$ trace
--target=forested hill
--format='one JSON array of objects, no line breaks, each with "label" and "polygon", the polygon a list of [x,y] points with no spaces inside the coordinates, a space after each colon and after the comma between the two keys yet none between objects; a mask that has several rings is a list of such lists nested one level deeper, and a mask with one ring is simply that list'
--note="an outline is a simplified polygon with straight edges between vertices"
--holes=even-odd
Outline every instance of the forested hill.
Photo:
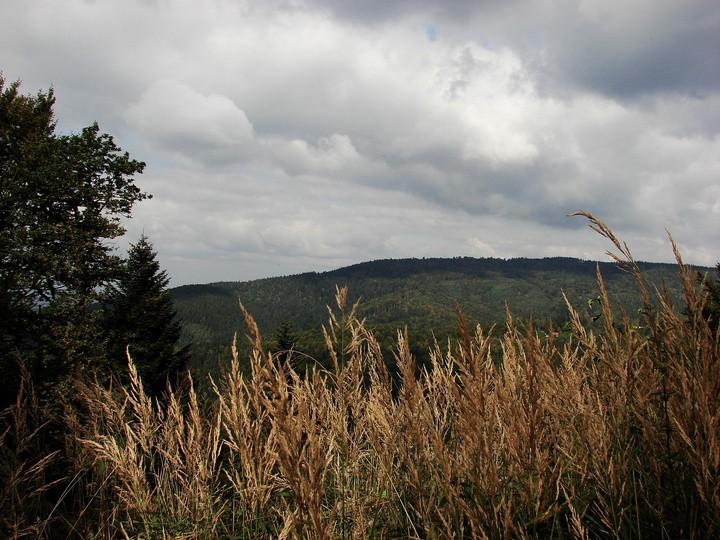
[{"label": "forested hill", "polygon": [[[570,258],[504,259],[463,257],[448,259],[437,258],[380,260],[358,264],[322,273],[311,273],[241,282],[226,282],[178,287],[172,290],[177,310],[183,322],[186,339],[192,339],[196,345],[228,345],[235,331],[244,332],[238,299],[246,306],[256,319],[264,336],[271,336],[282,322],[290,323],[297,332],[318,328],[327,318],[326,305],[332,304],[336,285],[348,286],[351,302],[361,297],[360,312],[370,326],[378,328],[401,328],[406,324],[417,332],[442,332],[453,327],[455,319],[455,307],[458,303],[468,319],[485,325],[503,321],[506,302],[515,317],[532,318],[538,321],[562,321],[566,314],[562,291],[577,306],[588,311],[588,301],[598,296],[595,278],[596,262]],[[612,263],[599,263],[610,297],[630,314],[639,308],[637,288],[632,277]],[[641,262],[641,267],[649,281],[659,286],[665,285],[678,296],[680,290],[676,265]]]}]

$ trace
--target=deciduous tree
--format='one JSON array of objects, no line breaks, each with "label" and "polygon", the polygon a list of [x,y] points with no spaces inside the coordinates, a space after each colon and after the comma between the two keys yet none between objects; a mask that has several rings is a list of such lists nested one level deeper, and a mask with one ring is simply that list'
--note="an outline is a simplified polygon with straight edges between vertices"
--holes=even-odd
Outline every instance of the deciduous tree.
[{"label": "deciduous tree", "polygon": [[134,185],[134,176],[144,171],[144,163],[132,159],[117,146],[110,135],[102,133],[96,123],[75,134],[56,134],[53,112],[55,97],[52,90],[34,95],[22,95],[17,82],[7,85],[0,75],[0,321],[0,371],[7,373],[20,355],[42,379],[56,380],[87,366],[100,367],[104,345],[99,337],[98,314],[94,307],[104,288],[118,278],[122,264],[109,241],[124,234],[121,218],[129,217],[134,204],[150,196]]}]

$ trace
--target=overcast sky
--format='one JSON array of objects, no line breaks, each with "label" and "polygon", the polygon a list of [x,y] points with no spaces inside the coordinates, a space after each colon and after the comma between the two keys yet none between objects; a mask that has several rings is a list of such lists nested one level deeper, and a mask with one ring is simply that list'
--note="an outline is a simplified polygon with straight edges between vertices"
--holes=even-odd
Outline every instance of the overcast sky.
[{"label": "overcast sky", "polygon": [[74,132],[95,121],[135,158],[148,164],[136,183],[155,197],[138,205],[127,225],[130,242],[146,232],[175,285],[320,271],[370,259],[433,256],[571,256],[601,260],[609,244],[587,229],[585,221],[565,216],[578,209],[593,211],[626,240],[638,259],[660,261],[672,260],[664,229],[672,231],[689,263],[714,265],[720,257],[720,7],[716,0],[399,0],[216,0],[201,2],[191,0],[1,0],[0,5],[0,69],[8,80],[21,79],[25,93],[54,86],[59,130]]}]

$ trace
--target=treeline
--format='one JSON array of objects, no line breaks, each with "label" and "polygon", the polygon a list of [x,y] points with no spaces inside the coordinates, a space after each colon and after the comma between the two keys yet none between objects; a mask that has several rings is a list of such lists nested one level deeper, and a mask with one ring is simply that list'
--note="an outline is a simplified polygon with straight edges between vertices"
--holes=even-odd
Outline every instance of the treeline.
[{"label": "treeline", "polygon": [[[530,272],[560,272],[581,273],[594,272],[596,262],[567,257],[525,258],[515,258],[505,259],[495,258],[453,257],[451,258],[416,258],[376,260],[353,265],[325,273],[331,276],[343,278],[406,278],[419,273],[453,273],[484,277],[493,274],[501,274],[508,277],[522,278]],[[601,262],[605,275],[610,278],[622,271],[617,266]]]},{"label": "treeline", "polygon": [[[504,324],[506,306],[519,320],[530,321],[540,330],[567,333],[567,312],[563,294],[576,306],[586,322],[592,324],[599,311],[598,294],[595,273],[598,263],[569,258],[529,259],[476,259],[464,257],[449,259],[405,259],[368,262],[325,273],[313,273],[243,282],[228,282],[177,287],[171,291],[183,325],[183,343],[193,343],[193,372],[203,376],[229,360],[229,344],[234,334],[244,328],[238,302],[252,312],[263,334],[271,338],[283,324],[290,324],[295,331],[297,350],[322,362],[326,361],[325,344],[320,328],[325,321],[326,306],[332,303],[336,285],[348,286],[351,304],[362,298],[357,312],[380,341],[388,343],[394,339],[396,329],[408,326],[417,357],[421,362],[429,360],[428,351],[436,341],[443,343],[457,337],[456,305],[472,325],[479,323],[485,327]],[[637,318],[642,302],[630,274],[610,262],[598,264],[616,312],[624,311],[630,318]],[[666,264],[638,263],[651,284],[660,288],[667,287],[670,297],[678,301],[682,291],[675,278],[675,267]]]}]

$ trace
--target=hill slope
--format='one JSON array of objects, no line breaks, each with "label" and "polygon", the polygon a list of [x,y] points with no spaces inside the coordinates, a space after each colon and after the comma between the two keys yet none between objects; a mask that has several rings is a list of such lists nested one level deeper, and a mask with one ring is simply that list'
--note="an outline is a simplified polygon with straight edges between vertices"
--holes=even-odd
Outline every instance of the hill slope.
[{"label": "hill slope", "polygon": [[[640,305],[634,278],[613,264],[567,258],[521,259],[463,258],[404,259],[371,261],[323,273],[311,273],[241,282],[226,282],[178,287],[172,290],[176,307],[184,325],[185,339],[194,341],[198,352],[226,350],[235,332],[244,333],[244,328],[238,304],[239,299],[256,319],[263,335],[270,336],[282,322],[289,322],[306,342],[308,348],[319,339],[318,329],[327,318],[326,306],[333,303],[335,285],[348,286],[352,303],[361,297],[360,314],[376,329],[389,331],[407,325],[417,334],[430,335],[431,330],[441,336],[452,331],[455,323],[455,306],[459,305],[470,322],[486,325],[503,321],[506,303],[515,317],[545,321],[563,321],[566,313],[562,292],[576,305],[588,309],[588,301],[598,296],[594,273],[598,263],[612,301],[632,315]],[[675,296],[680,294],[676,267],[670,264],[640,263],[650,283],[667,287]]]}]

